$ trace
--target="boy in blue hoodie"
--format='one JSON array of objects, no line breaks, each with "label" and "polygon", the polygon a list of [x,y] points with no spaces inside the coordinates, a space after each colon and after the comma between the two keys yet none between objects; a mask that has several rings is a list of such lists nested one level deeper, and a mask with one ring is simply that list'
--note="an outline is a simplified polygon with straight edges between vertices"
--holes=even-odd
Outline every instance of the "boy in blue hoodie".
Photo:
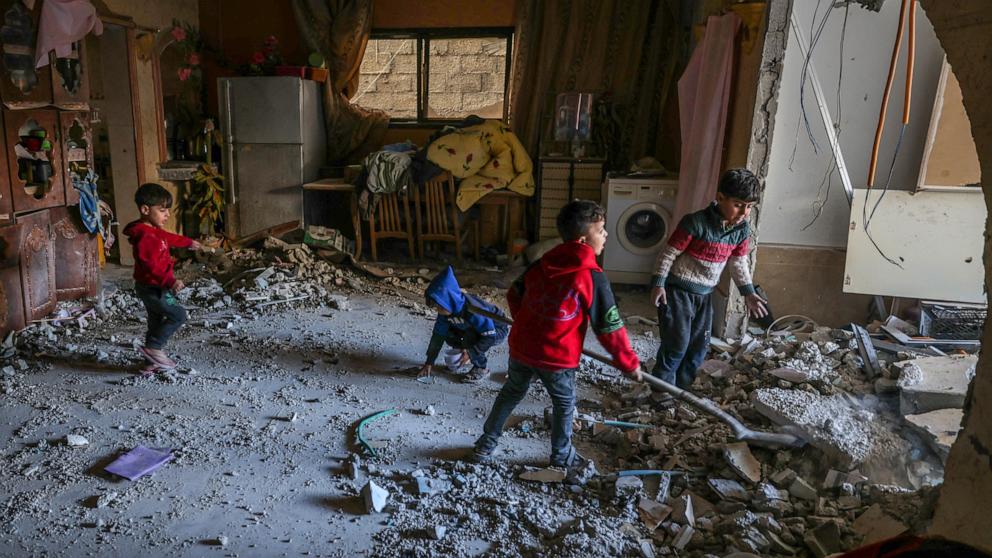
[{"label": "boy in blue hoodie", "polygon": [[488,377],[488,366],[487,351],[507,337],[508,326],[469,311],[468,305],[496,314],[505,315],[499,308],[467,293],[462,292],[450,265],[431,281],[425,293],[426,303],[438,313],[428,347],[426,360],[417,377],[428,377],[444,343],[454,348],[463,350],[461,364],[471,362],[473,366],[464,379],[469,382],[478,382]]}]

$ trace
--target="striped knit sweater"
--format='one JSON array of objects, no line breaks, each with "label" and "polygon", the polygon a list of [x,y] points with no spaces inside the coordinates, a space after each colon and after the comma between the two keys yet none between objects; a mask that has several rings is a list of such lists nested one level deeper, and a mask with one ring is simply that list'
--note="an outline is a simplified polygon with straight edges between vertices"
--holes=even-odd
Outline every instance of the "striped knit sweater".
[{"label": "striped knit sweater", "polygon": [[667,245],[659,254],[656,261],[656,271],[653,278],[653,286],[666,286],[677,287],[697,294],[708,294],[714,289],[728,260],[731,264],[732,276],[742,295],[755,293],[748,264],[750,229],[747,221],[725,229],[723,218],[715,202],[707,208],[685,216],[668,240]]}]

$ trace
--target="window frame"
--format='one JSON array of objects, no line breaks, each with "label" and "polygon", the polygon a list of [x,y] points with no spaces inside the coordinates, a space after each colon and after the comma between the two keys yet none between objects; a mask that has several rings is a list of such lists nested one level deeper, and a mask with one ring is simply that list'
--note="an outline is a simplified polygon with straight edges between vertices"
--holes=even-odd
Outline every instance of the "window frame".
[{"label": "window frame", "polygon": [[429,96],[430,44],[431,39],[443,40],[467,38],[501,38],[506,40],[506,59],[504,77],[503,113],[501,119],[505,121],[508,113],[510,77],[512,64],[512,50],[514,29],[510,27],[473,27],[469,28],[432,28],[376,29],[372,30],[369,40],[388,39],[414,39],[416,43],[417,67],[417,97],[416,118],[394,117],[390,116],[389,128],[439,128],[459,122],[463,119],[437,118],[427,118],[427,112]]}]

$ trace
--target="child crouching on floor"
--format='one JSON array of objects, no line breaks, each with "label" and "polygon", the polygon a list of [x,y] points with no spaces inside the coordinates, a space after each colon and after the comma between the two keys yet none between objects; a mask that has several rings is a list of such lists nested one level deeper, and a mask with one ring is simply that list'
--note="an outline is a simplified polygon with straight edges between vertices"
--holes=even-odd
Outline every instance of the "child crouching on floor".
[{"label": "child crouching on floor", "polygon": [[418,378],[430,376],[433,365],[445,343],[454,348],[462,350],[460,366],[472,362],[472,368],[464,378],[467,382],[478,382],[488,377],[488,361],[486,353],[494,346],[503,341],[507,337],[508,326],[470,311],[470,305],[490,313],[504,315],[499,308],[467,293],[462,292],[451,267],[449,266],[432,280],[427,289],[425,295],[427,305],[438,313],[428,347],[426,361],[418,374]]}]

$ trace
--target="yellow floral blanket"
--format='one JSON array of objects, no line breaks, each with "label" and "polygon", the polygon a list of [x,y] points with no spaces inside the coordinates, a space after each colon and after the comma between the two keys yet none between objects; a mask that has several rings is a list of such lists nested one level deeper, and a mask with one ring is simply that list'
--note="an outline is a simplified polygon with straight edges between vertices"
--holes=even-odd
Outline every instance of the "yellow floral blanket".
[{"label": "yellow floral blanket", "polygon": [[456,204],[463,213],[485,195],[495,190],[506,188],[526,196],[534,195],[535,188],[532,160],[513,132],[499,120],[488,120],[481,124],[460,129],[437,139],[428,147],[427,158],[460,180]]}]

